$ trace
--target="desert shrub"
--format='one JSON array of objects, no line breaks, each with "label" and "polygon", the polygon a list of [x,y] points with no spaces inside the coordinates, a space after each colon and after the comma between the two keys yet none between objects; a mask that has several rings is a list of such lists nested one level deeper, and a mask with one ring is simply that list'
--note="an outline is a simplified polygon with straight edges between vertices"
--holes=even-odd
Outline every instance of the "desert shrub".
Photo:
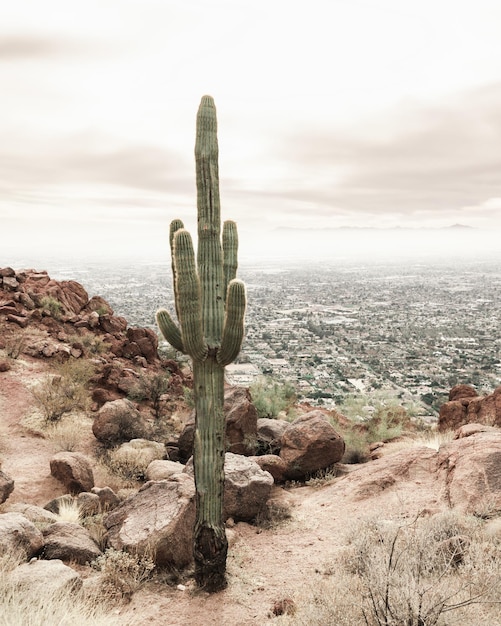
[{"label": "desert shrub", "polygon": [[81,335],[79,334],[72,335],[67,338],[70,343],[78,343],[83,347],[86,354],[97,355],[103,354],[110,349],[111,345],[105,341],[102,337],[93,332],[83,332]]},{"label": "desert shrub", "polygon": [[21,332],[17,333],[14,333],[8,336],[5,340],[5,349],[7,356],[15,360],[19,358],[25,349],[28,343],[28,336],[26,332]]},{"label": "desert shrub", "polygon": [[82,520],[82,516],[80,507],[77,501],[73,499],[61,499],[59,503],[58,511],[57,515],[60,521],[69,522],[73,523],[80,524]]},{"label": "desert shrub", "polygon": [[30,587],[19,587],[14,584],[10,576],[13,569],[26,560],[9,552],[0,556],[0,626],[37,626],[43,624],[78,624],[78,626],[117,626],[122,623],[119,616],[108,613],[108,606],[97,598],[83,591],[70,593],[66,590],[62,592],[51,591],[49,586],[41,593],[37,593]]},{"label": "desert shrub", "polygon": [[147,468],[151,460],[150,456],[145,455],[143,450],[139,448],[134,448],[130,449],[125,452],[119,448],[113,448],[105,451],[102,456],[102,460],[110,471],[118,477],[127,483],[131,481],[144,481]]},{"label": "desert shrub", "polygon": [[361,610],[366,626],[376,626],[404,624],[408,626],[433,626],[440,623],[446,613],[481,602],[499,602],[501,598],[498,582],[501,571],[499,560],[501,553],[501,546],[486,545],[482,537],[479,526],[470,519],[447,513],[422,520],[398,523],[373,519],[362,522],[353,532],[350,545],[344,559],[344,567],[357,578],[361,586]]},{"label": "desert shrub", "polygon": [[57,366],[54,374],[48,375],[31,389],[33,397],[47,422],[56,422],[66,413],[76,410],[86,410],[90,402],[90,397],[87,387],[89,381],[93,373],[93,367],[87,360],[70,360]]},{"label": "desert shrub", "polygon": [[130,553],[109,548],[93,562],[93,567],[101,572],[101,591],[104,596],[111,599],[128,598],[141,587],[142,584],[147,581],[155,567],[153,557],[153,551],[140,555],[130,554]]},{"label": "desert shrub", "polygon": [[55,298],[51,296],[43,296],[40,301],[40,306],[42,310],[55,319],[58,320],[61,318],[64,312],[64,308],[61,302],[60,302]]},{"label": "desert shrub", "polygon": [[139,379],[129,393],[129,399],[141,402],[146,400],[151,402],[155,418],[158,419],[162,416],[163,408],[162,397],[168,392],[170,384],[170,375],[166,372],[142,374]]},{"label": "desert shrub", "polygon": [[283,411],[288,412],[293,406],[297,397],[294,385],[290,382],[279,382],[267,377],[261,377],[251,385],[250,390],[252,401],[257,411],[259,418],[275,418]]}]

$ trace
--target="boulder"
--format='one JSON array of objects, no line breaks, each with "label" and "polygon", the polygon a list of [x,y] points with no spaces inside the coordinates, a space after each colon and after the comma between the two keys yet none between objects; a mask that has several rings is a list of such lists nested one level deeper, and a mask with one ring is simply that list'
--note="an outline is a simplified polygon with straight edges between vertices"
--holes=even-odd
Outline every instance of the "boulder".
[{"label": "boulder", "polygon": [[[248,389],[241,387],[231,387],[225,390],[224,403],[224,408],[226,424],[226,449],[232,453],[247,455],[254,455],[257,450],[257,412],[251,401]],[[178,440],[179,457],[182,462],[186,462],[191,456],[193,452],[193,444],[195,429],[195,413],[194,410],[186,422]]]},{"label": "boulder", "polygon": [[0,470],[0,504],[6,501],[14,489],[14,481],[9,475],[4,472]]},{"label": "boulder", "polygon": [[195,488],[193,479],[184,473],[174,475],[163,481],[149,481],[134,495],[123,502],[105,518],[104,522],[107,529],[107,544],[118,550],[124,550],[136,553],[148,553],[152,549],[157,566],[187,567],[192,562],[192,545],[195,516]]},{"label": "boulder", "polygon": [[99,497],[101,510],[104,511],[109,511],[115,508],[120,503],[120,499],[118,497],[110,487],[106,486],[101,488],[97,487],[92,488],[91,492]]},{"label": "boulder", "polygon": [[146,475],[147,480],[152,481],[165,480],[176,474],[184,472],[184,465],[180,463],[169,460],[154,460],[147,466]]},{"label": "boulder", "polygon": [[224,514],[226,519],[231,517],[236,520],[249,521],[255,518],[265,504],[271,492],[274,482],[271,474],[261,469],[257,463],[246,457],[226,452],[224,469],[225,475],[224,500]]},{"label": "boulder", "polygon": [[131,439],[133,440],[121,444],[119,448],[115,450],[113,456],[115,461],[124,463],[128,461],[135,462],[142,467],[147,467],[153,461],[165,458],[166,452],[165,445],[161,443],[144,439]]},{"label": "boulder", "polygon": [[467,513],[474,513],[480,516],[490,512],[501,510],[501,431],[478,432],[469,436],[454,440],[440,447],[437,460],[439,470],[444,486],[444,496],[451,507],[455,507]]},{"label": "boulder", "polygon": [[81,453],[64,451],[56,454],[50,461],[50,466],[51,474],[65,486],[69,493],[75,493],[90,491],[94,486],[94,478],[92,468],[91,461]]},{"label": "boulder", "polygon": [[106,446],[112,446],[132,439],[147,438],[148,431],[147,424],[139,412],[129,400],[125,399],[120,399],[114,401],[105,403],[98,411],[92,427],[94,436],[102,443]]},{"label": "boulder", "polygon": [[83,581],[81,577],[75,570],[68,566],[58,559],[48,560],[50,561],[38,560],[33,560],[18,566],[10,573],[10,581],[18,590],[22,591],[26,590],[33,596],[41,596],[45,597],[59,593],[75,593],[82,587]]},{"label": "boulder", "polygon": [[266,454],[264,455],[249,457],[248,458],[258,464],[262,470],[271,474],[275,483],[281,483],[285,481],[287,470],[287,465],[285,462],[280,456],[272,454]]},{"label": "boulder", "polygon": [[290,423],[284,420],[268,418],[259,418],[257,421],[257,436],[259,447],[266,454],[278,454],[280,450],[281,440],[282,436],[290,425]]},{"label": "boulder", "polygon": [[472,386],[464,384],[460,384],[453,387],[449,392],[449,401],[454,401],[459,400],[464,398],[468,398],[477,397],[478,395],[476,391]]},{"label": "boulder", "polygon": [[66,561],[75,562],[83,565],[91,562],[103,553],[101,551],[91,537],[88,531],[78,524],[70,522],[56,522],[42,531],[44,540],[43,558],[48,559],[59,559]]},{"label": "boulder", "polygon": [[82,517],[87,517],[99,514],[101,510],[101,502],[99,497],[97,494],[89,492],[82,492],[77,495],[76,500],[80,513]]},{"label": "boulder", "polygon": [[9,511],[19,513],[23,515],[34,524],[50,524],[60,520],[55,513],[35,505],[22,503],[16,503],[10,507]]},{"label": "boulder", "polygon": [[313,410],[296,419],[283,434],[281,442],[280,456],[287,466],[286,478],[291,479],[300,479],[318,470],[326,468],[333,464],[341,461],[345,450],[345,444],[343,439],[335,430],[323,413],[318,410]]},{"label": "boulder", "polygon": [[20,552],[25,554],[28,559],[40,553],[44,544],[43,535],[39,529],[21,513],[13,512],[0,514],[0,545],[5,553],[10,552],[15,553]]},{"label": "boulder", "polygon": [[143,356],[149,363],[153,363],[158,360],[158,338],[156,334],[153,330],[146,328],[139,328],[136,327],[127,329],[127,341],[124,345],[123,349],[125,358],[132,358],[136,356]]},{"label": "boulder", "polygon": [[226,389],[224,397],[224,408],[226,427],[226,447],[227,451],[235,454],[248,455],[256,454],[257,434],[257,422],[258,418],[256,409],[252,402],[248,388],[234,386]]},{"label": "boulder", "polygon": [[[224,468],[225,479],[224,490],[224,518],[245,521],[253,520],[265,505],[274,483],[273,478],[270,473],[262,470],[256,462],[245,456],[226,453]],[[192,476],[194,475],[193,459],[190,460],[185,467],[185,472]]]},{"label": "boulder", "polygon": [[499,429],[494,427],[476,423],[469,423],[471,424],[466,424],[457,429],[454,435],[453,439],[459,439],[471,436],[476,434],[480,432],[499,432]]}]

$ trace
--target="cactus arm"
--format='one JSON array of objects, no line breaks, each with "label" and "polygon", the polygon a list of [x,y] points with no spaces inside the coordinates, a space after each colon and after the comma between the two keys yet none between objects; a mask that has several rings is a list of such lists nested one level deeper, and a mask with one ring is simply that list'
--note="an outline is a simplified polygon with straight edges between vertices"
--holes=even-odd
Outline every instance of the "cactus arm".
[{"label": "cactus arm", "polygon": [[224,288],[224,293],[226,294],[228,286],[232,280],[236,278],[238,263],[238,259],[237,255],[238,249],[238,236],[236,223],[229,220],[224,222],[223,227],[222,239],[223,255]]},{"label": "cactus arm", "polygon": [[168,311],[164,309],[159,309],[156,314],[156,320],[162,334],[167,341],[178,351],[185,353],[184,345],[183,344],[180,330],[173,320]]},{"label": "cactus arm", "polygon": [[[175,219],[170,223],[169,241],[171,253],[171,265],[172,271],[173,283],[175,286],[176,277],[176,273],[174,257],[174,239],[175,233],[179,230],[184,228],[183,222],[179,219]],[[176,314],[179,320],[177,300],[175,300]]]},{"label": "cactus arm", "polygon": [[226,308],[226,313],[220,349],[217,354],[217,360],[220,365],[224,366],[230,364],[237,356],[240,350],[244,335],[244,320],[246,305],[246,297],[244,284],[241,280],[234,279],[229,283],[228,290]]},{"label": "cactus arm", "polygon": [[207,355],[207,347],[204,340],[202,328],[202,315],[199,278],[196,269],[193,246],[191,236],[188,231],[181,229],[176,232],[174,238],[175,288],[175,295],[181,329],[182,342],[186,352],[195,360],[203,361]]}]

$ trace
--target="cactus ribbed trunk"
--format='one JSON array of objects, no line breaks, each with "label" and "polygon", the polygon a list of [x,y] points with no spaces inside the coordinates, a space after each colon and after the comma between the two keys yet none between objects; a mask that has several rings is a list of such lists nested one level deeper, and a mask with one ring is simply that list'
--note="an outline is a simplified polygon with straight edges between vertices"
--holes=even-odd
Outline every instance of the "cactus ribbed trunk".
[{"label": "cactus ribbed trunk", "polygon": [[194,465],[196,492],[196,518],[194,532],[194,549],[195,575],[198,585],[209,591],[218,591],[226,586],[226,559],[228,546],[224,526],[223,511],[225,438],[224,397],[224,367],[235,359],[239,352],[243,337],[246,300],[244,284],[236,279],[238,240],[235,222],[225,222],[221,236],[218,166],[217,123],[213,98],[204,95],[198,110],[195,152],[197,189],[198,231],[198,246],[196,263],[191,237],[179,219],[171,223],[170,237],[176,311],[179,322],[179,328],[166,309],[157,312],[157,321],[161,331],[173,347],[191,356],[193,367],[196,425],[194,445]]}]

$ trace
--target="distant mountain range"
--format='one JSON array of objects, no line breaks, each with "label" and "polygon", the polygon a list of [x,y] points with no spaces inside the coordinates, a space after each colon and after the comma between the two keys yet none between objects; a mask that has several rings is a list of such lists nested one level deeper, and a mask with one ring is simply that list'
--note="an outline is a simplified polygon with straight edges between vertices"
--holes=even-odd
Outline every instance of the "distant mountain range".
[{"label": "distant mountain range", "polygon": [[409,232],[413,232],[448,231],[457,231],[478,230],[474,227],[462,224],[454,224],[449,226],[439,227],[408,227],[404,226],[388,227],[381,227],[345,226],[321,228],[306,228],[284,227],[280,227],[275,230],[275,232],[302,232],[306,231],[311,232],[344,232],[348,231],[359,232],[361,231],[366,232],[400,232],[404,231]]}]

